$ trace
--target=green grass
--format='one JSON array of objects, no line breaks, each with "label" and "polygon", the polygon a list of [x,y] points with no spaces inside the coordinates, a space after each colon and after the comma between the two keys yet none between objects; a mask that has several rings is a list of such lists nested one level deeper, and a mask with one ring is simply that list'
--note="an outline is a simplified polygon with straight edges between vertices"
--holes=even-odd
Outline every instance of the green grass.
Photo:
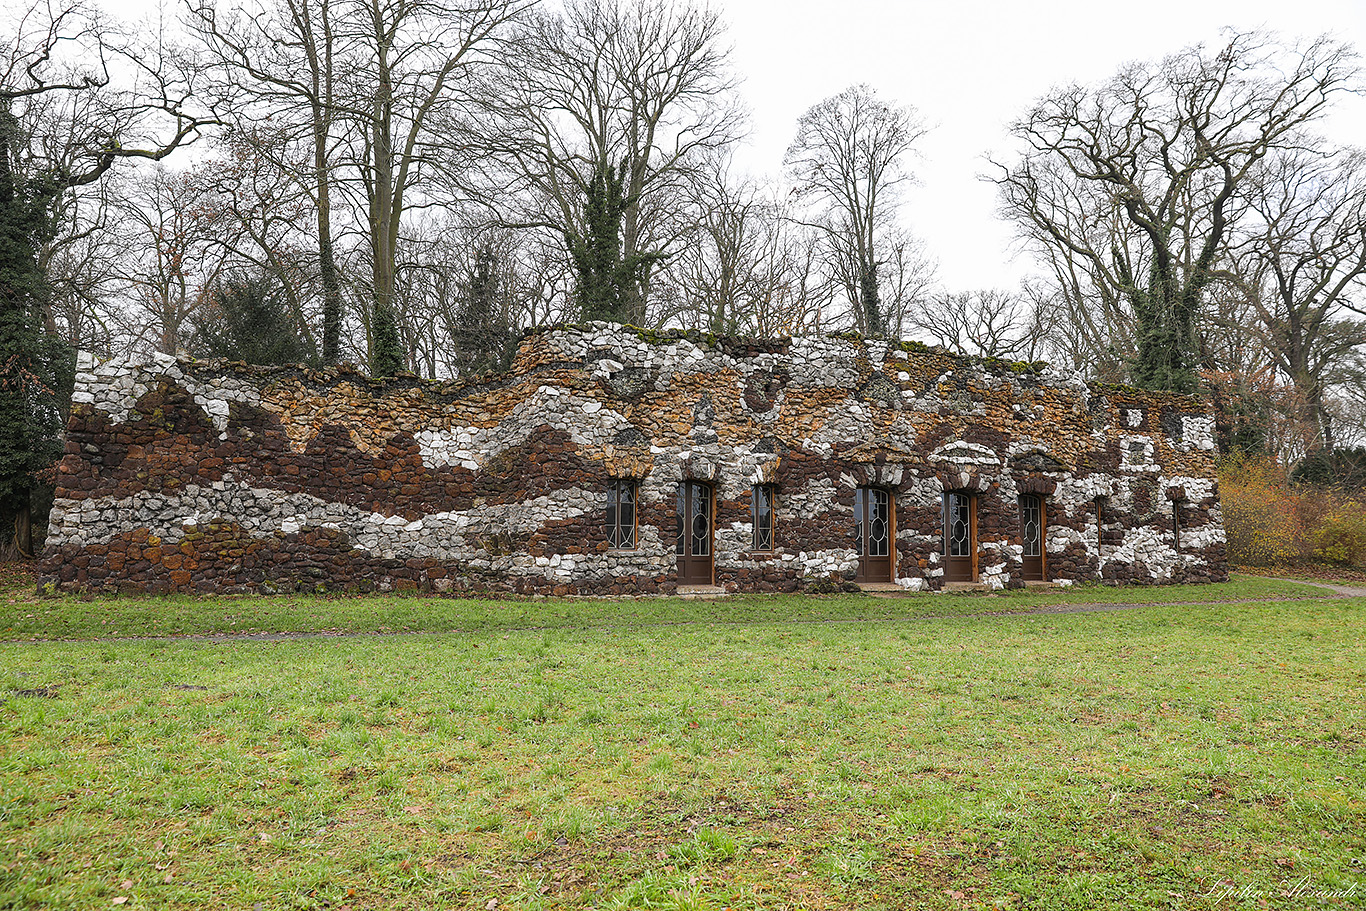
[{"label": "green grass", "polygon": [[[876,623],[790,623],[779,615],[849,620],[861,611],[947,613],[1024,608],[1037,596],[908,599],[735,599],[719,602],[466,602],[414,599],[112,599],[17,602],[13,610],[95,611],[128,624],[159,606],[213,630],[215,612],[251,603],[257,623],[285,623],[295,609],[318,625],[407,621],[460,628],[432,635],[235,641],[0,642],[0,908],[621,909],[971,908],[1090,909],[1362,907],[1366,886],[1366,599],[1172,605],[1191,596],[1174,588],[1065,593],[1082,601],[1165,598],[1169,603],[1120,612],[892,620]],[[1244,581],[1203,591],[1220,599],[1292,591]],[[1355,892],[1322,902],[1304,893]],[[514,627],[550,615],[542,630]]]},{"label": "green grass", "polygon": [[0,639],[91,638],[258,632],[428,632],[575,628],[679,623],[862,620],[1027,611],[1043,606],[1089,603],[1170,602],[1315,597],[1329,594],[1320,588],[1272,579],[1241,576],[1226,584],[1121,588],[1091,585],[1048,591],[1023,591],[992,594],[938,594],[900,595],[893,599],[868,596],[736,596],[713,602],[669,598],[480,600],[394,595],[97,596],[38,598],[20,584],[0,589]]}]

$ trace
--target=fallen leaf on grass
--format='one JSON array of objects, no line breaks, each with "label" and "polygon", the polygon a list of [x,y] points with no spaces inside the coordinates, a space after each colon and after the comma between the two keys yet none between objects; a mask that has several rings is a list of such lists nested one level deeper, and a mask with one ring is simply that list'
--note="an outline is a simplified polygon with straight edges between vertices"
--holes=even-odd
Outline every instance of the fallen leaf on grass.
[{"label": "fallen leaf on grass", "polygon": [[112,899],[112,904],[117,905],[122,905],[128,901],[128,896],[119,896]]}]

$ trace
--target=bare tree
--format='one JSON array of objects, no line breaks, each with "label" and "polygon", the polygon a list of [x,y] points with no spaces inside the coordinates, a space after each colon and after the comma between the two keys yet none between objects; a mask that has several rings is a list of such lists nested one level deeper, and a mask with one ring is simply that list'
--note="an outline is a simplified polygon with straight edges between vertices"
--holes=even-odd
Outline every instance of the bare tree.
[{"label": "bare tree", "polygon": [[[202,136],[205,129],[219,122],[198,98],[199,77],[182,49],[168,38],[163,21],[155,20],[130,31],[110,26],[94,8],[79,0],[60,3],[42,0],[18,11],[5,24],[9,33],[0,38],[0,113],[15,117],[20,128],[10,152],[21,173],[47,182],[48,234],[42,241],[50,264],[68,236],[74,242],[89,235],[90,224],[77,219],[79,189],[98,185],[119,161],[159,161]],[[49,335],[60,335],[52,312],[44,312],[44,325]]]},{"label": "bare tree", "polygon": [[909,333],[960,354],[1031,360],[1038,358],[1043,344],[1043,328],[1039,310],[1023,295],[997,289],[960,293],[941,292],[930,296],[922,308],[918,308],[908,322]]},{"label": "bare tree", "polygon": [[881,302],[878,273],[886,255],[879,251],[882,233],[891,227],[895,215],[898,189],[912,178],[905,161],[927,131],[913,108],[882,101],[868,85],[856,85],[810,108],[799,121],[797,134],[784,157],[799,197],[822,206],[810,223],[826,234],[838,260],[848,264],[842,272],[858,330],[867,334],[882,334],[890,327]]},{"label": "bare tree", "polygon": [[732,181],[726,160],[713,160],[696,184],[696,226],[674,261],[669,264],[666,274],[679,285],[678,312],[660,314],[666,322],[671,319],[719,334],[738,334],[747,328],[751,297],[758,291],[754,283],[764,265],[762,257],[775,255],[768,242],[776,212],[774,204],[753,183]]},{"label": "bare tree", "polygon": [[68,193],[60,200],[61,214],[55,222],[59,230],[48,237],[38,252],[37,266],[47,279],[48,293],[46,312],[51,321],[49,330],[70,348],[110,356],[120,350],[125,340],[120,335],[110,314],[118,307],[118,263],[128,241],[119,230],[115,180],[106,180]]},{"label": "bare tree", "polygon": [[553,231],[567,249],[603,242],[590,224],[588,201],[601,174],[617,175],[620,181],[619,217],[610,227],[618,231],[617,262],[635,265],[623,289],[625,321],[644,323],[648,317],[653,269],[675,251],[696,223],[687,209],[691,181],[708,156],[731,145],[740,133],[741,120],[723,43],[725,29],[714,10],[668,0],[570,0],[560,14],[539,14],[522,30],[510,55],[506,85],[512,87],[510,101],[499,84],[489,107],[489,124],[497,129],[486,141],[500,151],[485,174],[490,212],[504,224]]},{"label": "bare tree", "polygon": [[[222,89],[238,110],[238,142],[261,134],[260,123],[271,123],[271,141],[255,145],[257,155],[273,158],[282,173],[290,175],[311,198],[323,301],[321,350],[323,362],[334,363],[340,358],[343,296],[334,243],[333,212],[334,170],[339,166],[337,150],[345,129],[340,98],[346,63],[355,55],[354,36],[340,36],[334,19],[336,7],[328,0],[275,0],[224,9],[210,0],[196,0],[189,9],[188,23],[214,58]],[[292,153],[295,140],[302,140],[309,153],[302,161]]]},{"label": "bare tree", "polygon": [[1152,388],[1193,389],[1196,382],[1196,323],[1205,290],[1217,279],[1220,260],[1246,204],[1241,194],[1265,157],[1275,149],[1293,146],[1338,93],[1350,88],[1356,76],[1355,58],[1347,47],[1325,38],[1301,47],[1284,47],[1262,34],[1235,35],[1216,54],[1194,46],[1156,63],[1132,63],[1099,87],[1070,86],[1051,92],[1011,129],[1024,148],[1015,164],[998,166],[1004,212],[1049,265],[1076,315],[1094,324],[1086,332],[1101,346],[1109,327],[1132,321],[1134,343],[1128,371],[1136,383]]},{"label": "bare tree", "polygon": [[[318,267],[310,224],[317,211],[307,187],[301,187],[296,176],[307,167],[302,162],[288,158],[288,151],[308,153],[290,140],[290,136],[269,122],[260,126],[229,129],[211,146],[216,154],[196,169],[208,207],[212,207],[214,256],[223,261],[223,268],[245,276],[269,276],[271,288],[268,301],[283,304],[311,362],[319,360],[320,346],[314,329],[320,322],[327,334],[329,292],[320,276],[328,270]],[[317,320],[317,299],[322,298],[323,320]]]},{"label": "bare tree", "polygon": [[1366,153],[1356,150],[1326,153],[1297,148],[1271,157],[1249,182],[1246,195],[1250,209],[1241,240],[1233,250],[1234,269],[1264,348],[1279,371],[1294,385],[1303,408],[1302,418],[1314,428],[1319,445],[1332,450],[1336,443],[1331,413],[1326,404],[1328,388],[1343,381],[1359,382],[1366,353],[1366,321],[1351,319],[1351,309],[1366,316],[1366,304],[1354,297],[1366,291]]},{"label": "bare tree", "polygon": [[169,354],[181,353],[188,341],[191,317],[204,300],[223,263],[218,236],[225,222],[215,205],[201,172],[194,169],[174,171],[159,167],[143,172],[131,181],[121,205],[122,227],[131,242],[119,270],[132,308],[123,314],[125,331],[133,340],[133,345]]},{"label": "bare tree", "polygon": [[[530,0],[365,0],[344,28],[362,50],[355,59],[349,115],[355,118],[359,128],[353,155],[364,200],[371,276],[370,362],[375,375],[389,375],[402,367],[402,354],[397,345],[396,284],[404,215],[431,201],[420,194],[424,179],[452,165],[449,126],[472,117],[470,89],[504,27],[530,5]],[[441,123],[449,128],[443,133],[435,129]]]}]

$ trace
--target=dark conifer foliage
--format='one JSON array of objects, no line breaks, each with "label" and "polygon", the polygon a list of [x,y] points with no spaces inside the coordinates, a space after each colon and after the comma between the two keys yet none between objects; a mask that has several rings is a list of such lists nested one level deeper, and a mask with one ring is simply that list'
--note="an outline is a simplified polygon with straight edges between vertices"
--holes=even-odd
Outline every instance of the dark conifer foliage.
[{"label": "dark conifer foliage", "polygon": [[1366,490],[1366,447],[1346,448],[1330,449],[1323,448],[1317,449],[1308,454],[1290,475],[1294,481],[1325,486],[1335,486],[1346,490],[1359,491]]},{"label": "dark conifer foliage", "polygon": [[492,244],[484,243],[477,248],[472,268],[461,289],[457,317],[458,328],[451,331],[458,348],[457,363],[460,376],[474,376],[487,372],[508,369],[513,351],[512,334],[502,307],[501,286],[498,255]]},{"label": "dark conifer foliage", "polygon": [[253,364],[272,365],[313,362],[317,354],[310,350],[283,299],[277,282],[267,274],[231,276],[220,282],[213,292],[206,316],[195,321],[193,352],[202,357],[220,357]]},{"label": "dark conifer foliage", "polygon": [[30,525],[32,499],[41,490],[60,455],[61,390],[69,385],[72,359],[66,346],[43,332],[42,313],[49,287],[37,262],[37,251],[50,227],[48,211],[56,186],[50,179],[21,179],[15,166],[17,123],[7,107],[0,109],[0,558],[31,552]]}]

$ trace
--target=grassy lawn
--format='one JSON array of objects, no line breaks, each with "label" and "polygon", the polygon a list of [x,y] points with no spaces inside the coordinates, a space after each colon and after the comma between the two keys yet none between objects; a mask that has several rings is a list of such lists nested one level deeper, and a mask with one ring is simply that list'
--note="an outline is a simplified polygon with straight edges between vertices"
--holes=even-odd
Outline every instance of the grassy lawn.
[{"label": "grassy lawn", "polygon": [[1072,604],[1321,598],[1331,593],[1309,585],[1243,575],[1226,584],[1124,588],[1090,585],[1045,591],[1022,591],[991,594],[925,594],[878,597],[736,596],[717,601],[690,601],[676,598],[486,600],[394,595],[146,596],[37,597],[29,576],[0,581],[0,639],[56,639],[284,632],[423,632],[520,630],[697,623],[893,619],[988,613],[1011,613]]},{"label": "grassy lawn", "polygon": [[[1305,908],[1366,906],[1366,600],[1287,600],[1309,590],[1247,578],[1223,587],[1069,591],[1044,595],[731,599],[719,602],[472,601],[408,598],[31,599],[16,588],[0,595],[5,637],[242,629],[423,629],[431,635],[259,641],[0,642],[0,908],[499,909]],[[1048,604],[1129,600],[1167,602],[1123,612],[962,616]],[[884,622],[791,623],[870,616]],[[1204,596],[1224,601],[1191,607],[1172,603]]]}]

